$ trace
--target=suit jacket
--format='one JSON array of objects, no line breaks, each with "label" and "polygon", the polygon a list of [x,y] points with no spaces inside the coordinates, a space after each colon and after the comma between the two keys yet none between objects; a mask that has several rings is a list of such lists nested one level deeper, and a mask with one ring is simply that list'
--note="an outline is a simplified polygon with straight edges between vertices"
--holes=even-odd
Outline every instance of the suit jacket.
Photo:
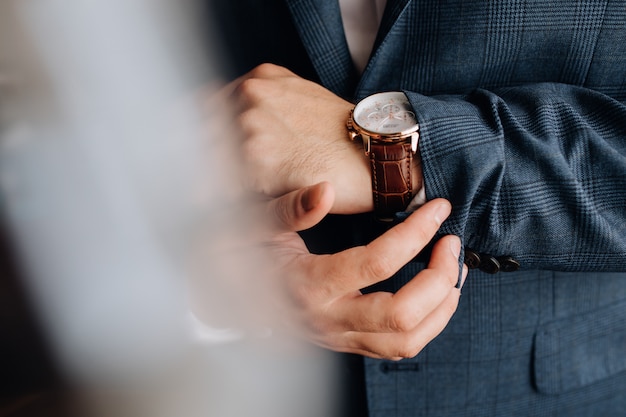
[{"label": "suit jacket", "polygon": [[[521,263],[520,271],[492,274],[476,269],[469,274],[458,311],[444,332],[414,359],[396,362],[365,359],[366,400],[369,416],[432,416],[626,415],[626,100],[626,1],[593,0],[579,1],[389,0],[370,60],[363,74],[359,76],[351,63],[336,1],[304,0],[243,0],[238,2],[214,0],[219,42],[229,56],[233,77],[262,62],[275,62],[319,83],[351,101],[379,91],[405,90],[420,122],[420,147],[427,198],[444,197],[453,202],[453,212],[439,233],[460,235],[466,247],[490,260],[509,256]],[[358,242],[372,238],[367,223],[360,217],[328,219]],[[396,290],[425,266],[415,261],[376,289]],[[311,247],[334,251],[344,246],[321,228],[317,236],[311,236]]]}]

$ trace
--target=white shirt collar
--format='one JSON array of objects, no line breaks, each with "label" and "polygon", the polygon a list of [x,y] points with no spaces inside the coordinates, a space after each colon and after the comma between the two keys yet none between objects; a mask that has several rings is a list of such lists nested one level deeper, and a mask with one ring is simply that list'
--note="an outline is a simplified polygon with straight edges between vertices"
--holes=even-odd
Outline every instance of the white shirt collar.
[{"label": "white shirt collar", "polygon": [[369,59],[382,17],[387,0],[339,0],[339,2],[347,43],[354,63],[359,72],[363,71]]}]

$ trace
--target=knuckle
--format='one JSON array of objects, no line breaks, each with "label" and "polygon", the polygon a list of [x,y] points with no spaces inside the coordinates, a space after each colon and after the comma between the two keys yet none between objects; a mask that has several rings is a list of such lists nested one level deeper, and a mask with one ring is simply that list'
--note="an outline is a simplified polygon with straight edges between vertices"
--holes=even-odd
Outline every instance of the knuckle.
[{"label": "knuckle", "polygon": [[414,312],[402,305],[399,306],[394,306],[391,311],[389,315],[389,326],[392,330],[396,332],[405,333],[410,331],[420,322]]},{"label": "knuckle", "polygon": [[396,272],[392,266],[391,260],[387,256],[383,254],[378,254],[375,256],[371,256],[363,265],[364,271],[361,271],[368,277],[379,278],[381,279],[388,278]]},{"label": "knuckle", "polygon": [[252,78],[248,78],[240,82],[237,88],[237,92],[239,96],[248,100],[253,103],[261,99],[265,96],[264,92],[266,88],[266,80],[259,78],[254,77]]},{"label": "knuckle", "polygon": [[292,76],[295,74],[287,68],[283,66],[270,63],[262,63],[255,68],[256,74],[262,77],[270,78],[275,77],[279,77]]},{"label": "knuckle", "polygon": [[280,66],[270,63],[262,63],[253,69],[252,72],[253,75],[259,77],[265,77],[274,75],[281,72],[280,70],[281,68]]}]

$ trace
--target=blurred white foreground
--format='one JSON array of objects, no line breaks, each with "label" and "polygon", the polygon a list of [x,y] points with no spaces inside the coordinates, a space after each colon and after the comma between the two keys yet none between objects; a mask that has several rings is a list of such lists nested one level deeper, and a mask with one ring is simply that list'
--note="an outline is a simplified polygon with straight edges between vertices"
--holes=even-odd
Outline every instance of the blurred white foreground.
[{"label": "blurred white foreground", "polygon": [[[298,346],[273,346],[272,337],[256,339],[229,332],[196,333],[192,329],[187,302],[188,259],[196,253],[196,241],[214,243],[206,214],[221,210],[235,173],[213,168],[226,158],[205,139],[212,123],[192,105],[185,105],[183,97],[198,87],[197,81],[211,78],[204,45],[197,42],[202,36],[195,28],[193,4],[183,1],[136,0],[67,2],[18,0],[0,2],[0,211],[11,228],[42,324],[73,390],[81,416],[328,416],[328,399],[324,388],[332,379],[325,356]],[[237,299],[237,293],[220,294],[220,278],[250,270],[240,255],[235,271],[199,251],[195,272],[206,275],[207,300],[220,299],[223,303],[211,309],[218,324],[230,317],[248,316],[239,312],[251,300]]]}]

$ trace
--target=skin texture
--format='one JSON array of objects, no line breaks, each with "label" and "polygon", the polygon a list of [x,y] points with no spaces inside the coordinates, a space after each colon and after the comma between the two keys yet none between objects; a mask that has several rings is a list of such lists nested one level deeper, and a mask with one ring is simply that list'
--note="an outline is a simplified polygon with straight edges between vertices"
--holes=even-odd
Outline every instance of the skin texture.
[{"label": "skin texture", "polygon": [[[228,243],[219,238],[219,255],[212,258],[222,261],[229,271],[243,259],[257,259],[247,271],[242,269],[227,278],[225,283],[257,323],[271,327],[278,333],[287,333],[332,350],[394,360],[414,356],[445,327],[457,307],[461,289],[456,288],[460,242],[456,236],[445,236],[435,245],[428,268],[420,272],[396,294],[381,292],[362,294],[359,289],[386,279],[408,262],[430,241],[442,222],[450,214],[450,204],[444,199],[433,200],[368,245],[351,248],[331,255],[311,255],[297,232],[314,226],[328,213],[334,202],[335,193],[331,184],[325,182],[291,192],[279,198],[253,204],[245,208],[248,217],[257,219],[238,228],[226,228]],[[195,287],[197,315],[202,318],[202,309],[208,305],[202,295],[211,291],[200,284]],[[207,314],[206,321],[211,324],[211,314]],[[229,307],[237,305],[228,300]],[[223,288],[220,297],[224,300]]]},{"label": "skin texture", "polygon": [[[246,187],[262,194],[275,197],[294,190],[324,181],[330,182],[334,187],[337,197],[331,209],[331,213],[350,214],[373,211],[372,185],[369,163],[360,140],[353,142],[349,140],[346,122],[353,104],[337,96],[320,85],[299,77],[285,68],[265,63],[231,83],[223,94],[230,94],[235,104],[236,118],[242,132],[241,154],[244,160],[244,175]],[[417,161],[413,168],[413,182],[415,190],[422,183]]]},{"label": "skin texture", "polygon": [[274,235],[269,242],[292,307],[300,320],[299,327],[306,338],[320,345],[334,350],[390,359],[398,359],[415,356],[429,342],[442,331],[456,309],[461,289],[456,289],[460,240],[454,236],[446,236],[435,245],[429,265],[396,293],[377,292],[363,295],[359,289],[386,279],[408,262],[425,247],[450,212],[450,204],[444,199],[433,200],[368,245],[353,248],[331,255],[311,255],[294,230],[312,226],[326,214],[332,205],[334,194],[329,184],[323,183],[304,190],[296,191],[270,203],[270,210],[284,232]]},{"label": "skin texture", "polygon": [[[243,306],[236,311],[252,311],[253,321],[267,320],[274,329],[281,328],[308,341],[332,350],[395,360],[414,356],[444,328],[456,309],[460,294],[458,287],[460,240],[454,236],[445,236],[434,245],[429,265],[396,293],[380,292],[362,294],[360,290],[390,277],[419,253],[431,240],[452,209],[444,199],[431,200],[406,219],[369,244],[328,255],[311,254],[297,232],[313,227],[329,213],[357,213],[371,211],[373,207],[370,169],[361,144],[349,141],[345,122],[353,105],[316,84],[301,78],[281,67],[265,64],[229,84],[218,93],[217,103],[230,96],[234,107],[234,120],[240,134],[235,148],[240,160],[243,155],[242,178],[243,188],[267,199],[228,205],[232,219],[222,223],[224,238],[213,238],[219,244],[214,256],[225,267],[211,275],[227,277],[220,292],[202,288],[202,273],[195,287],[197,313],[201,318],[207,306],[224,302],[226,296],[207,304],[204,294],[230,294]],[[242,268],[242,259],[254,259],[251,269]],[[206,322],[212,323],[217,314],[208,312]],[[226,301],[231,310],[236,303]]]}]

